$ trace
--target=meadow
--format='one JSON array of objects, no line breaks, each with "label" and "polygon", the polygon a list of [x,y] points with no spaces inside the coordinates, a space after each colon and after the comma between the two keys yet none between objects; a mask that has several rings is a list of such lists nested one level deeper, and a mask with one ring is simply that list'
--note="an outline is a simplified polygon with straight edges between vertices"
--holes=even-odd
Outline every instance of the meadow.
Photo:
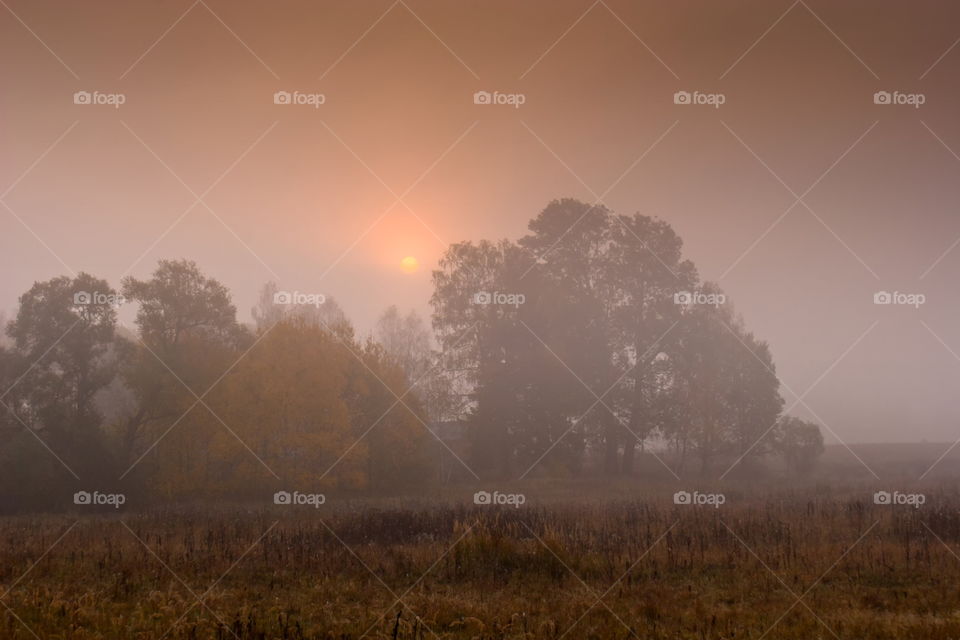
[{"label": "meadow", "polygon": [[470,493],[432,505],[426,499],[332,500],[318,508],[293,506],[189,508],[10,517],[0,520],[0,637],[14,639],[340,639],[628,639],[834,638],[944,640],[960,637],[960,497],[954,482],[926,488],[923,506],[877,505],[868,486],[842,490],[813,486],[802,489],[727,493],[723,506],[676,505],[669,494],[529,498],[522,506],[474,505]]}]

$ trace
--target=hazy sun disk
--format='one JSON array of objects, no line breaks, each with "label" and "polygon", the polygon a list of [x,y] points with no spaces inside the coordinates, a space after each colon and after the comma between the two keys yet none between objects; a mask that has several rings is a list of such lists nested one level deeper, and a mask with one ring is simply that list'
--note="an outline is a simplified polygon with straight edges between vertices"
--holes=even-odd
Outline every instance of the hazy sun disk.
[{"label": "hazy sun disk", "polygon": [[414,273],[418,269],[419,265],[417,259],[411,256],[406,256],[408,257],[403,258],[400,263],[402,271],[406,273]]}]

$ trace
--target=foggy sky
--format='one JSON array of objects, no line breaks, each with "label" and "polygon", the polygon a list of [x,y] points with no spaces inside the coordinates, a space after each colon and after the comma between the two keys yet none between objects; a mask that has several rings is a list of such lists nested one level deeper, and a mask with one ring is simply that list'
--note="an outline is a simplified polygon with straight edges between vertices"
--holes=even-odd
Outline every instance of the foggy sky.
[{"label": "foggy sky", "polygon": [[[160,258],[190,258],[229,287],[244,321],[262,283],[273,278],[285,289],[335,296],[363,333],[389,303],[429,314],[430,270],[451,241],[516,238],[551,199],[568,196],[665,219],[679,232],[703,279],[719,281],[751,329],[771,345],[788,408],[815,383],[794,414],[820,422],[845,441],[953,441],[960,436],[960,307],[956,290],[960,248],[948,252],[960,236],[960,91],[960,8],[948,2],[665,2],[497,0],[285,2],[60,2],[9,0],[0,9],[0,150],[1,307],[11,312],[31,282],[84,269],[117,285],[124,273],[146,278]],[[927,301],[920,309],[872,304],[876,290],[923,293]],[[923,106],[875,105],[872,96],[878,91],[924,94]],[[677,90],[725,94],[723,106],[673,104]],[[477,90],[524,94],[523,106],[473,104]],[[323,93],[322,106],[273,104],[275,91]],[[125,94],[123,106],[73,104],[75,91]],[[417,274],[405,275],[397,263],[409,254],[422,262]]]}]

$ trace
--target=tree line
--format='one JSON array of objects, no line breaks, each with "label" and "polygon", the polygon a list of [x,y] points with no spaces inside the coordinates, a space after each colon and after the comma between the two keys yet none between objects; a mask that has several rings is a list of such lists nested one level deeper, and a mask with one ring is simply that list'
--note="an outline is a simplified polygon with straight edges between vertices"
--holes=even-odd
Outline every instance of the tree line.
[{"label": "tree line", "polygon": [[[360,337],[334,298],[304,304],[284,298],[275,282],[263,286],[250,324],[240,323],[228,289],[188,260],[161,260],[149,279],[125,278],[115,290],[107,281],[85,273],[38,282],[20,296],[16,314],[4,327],[0,358],[0,504],[7,509],[56,507],[77,487],[120,487],[145,499],[184,500],[261,495],[265,483],[322,488],[378,490],[437,479],[437,450],[445,449],[462,463],[464,477],[574,474],[588,471],[594,459],[605,474],[631,473],[644,446],[666,447],[678,474],[694,460],[702,473],[720,460],[741,459],[744,466],[770,453],[779,452],[798,472],[808,468],[824,446],[817,426],[780,415],[783,407],[769,347],[746,330],[717,286],[699,281],[694,265],[681,257],[681,240],[665,222],[637,215],[630,217],[572,200],[554,201],[529,224],[530,233],[518,241],[461,243],[450,246],[433,275],[433,333],[418,315],[387,308],[371,336]],[[119,324],[118,305],[137,305],[134,327]],[[438,444],[453,424],[466,431],[465,442]]]}]

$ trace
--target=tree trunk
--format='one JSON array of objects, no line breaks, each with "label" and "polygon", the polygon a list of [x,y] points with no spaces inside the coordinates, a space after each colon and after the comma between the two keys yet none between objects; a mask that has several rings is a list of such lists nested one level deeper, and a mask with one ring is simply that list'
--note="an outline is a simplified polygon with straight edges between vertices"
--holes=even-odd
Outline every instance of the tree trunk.
[{"label": "tree trunk", "polygon": [[605,475],[616,475],[618,471],[619,462],[618,458],[619,450],[618,434],[615,425],[608,421],[605,431],[605,448],[604,471]]},{"label": "tree trunk", "polygon": [[632,475],[635,456],[635,449],[637,441],[632,435],[629,435],[627,441],[624,446],[623,456],[621,470],[623,475]]}]

